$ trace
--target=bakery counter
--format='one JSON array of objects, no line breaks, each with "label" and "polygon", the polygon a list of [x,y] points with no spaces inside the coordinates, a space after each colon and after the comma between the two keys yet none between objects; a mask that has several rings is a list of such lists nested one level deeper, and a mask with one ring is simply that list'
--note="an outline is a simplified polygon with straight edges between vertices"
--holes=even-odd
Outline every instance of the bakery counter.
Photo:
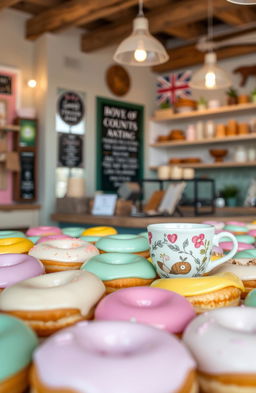
[{"label": "bakery counter", "polygon": [[39,217],[40,205],[36,204],[22,204],[16,203],[18,204],[0,205],[0,229],[11,229],[26,228],[40,225],[39,224]]},{"label": "bakery counter", "polygon": [[125,216],[95,216],[87,214],[63,213],[56,213],[52,214],[51,219],[59,223],[80,224],[88,225],[92,226],[103,225],[127,228],[136,228],[145,229],[149,224],[158,223],[181,222],[188,222],[199,223],[206,220],[215,220],[226,221],[228,220],[250,222],[256,219],[256,208],[234,207],[236,208],[228,208],[216,209],[216,213],[213,215],[208,215],[192,216],[193,208],[182,208],[183,215],[182,217],[178,216],[137,217]]}]

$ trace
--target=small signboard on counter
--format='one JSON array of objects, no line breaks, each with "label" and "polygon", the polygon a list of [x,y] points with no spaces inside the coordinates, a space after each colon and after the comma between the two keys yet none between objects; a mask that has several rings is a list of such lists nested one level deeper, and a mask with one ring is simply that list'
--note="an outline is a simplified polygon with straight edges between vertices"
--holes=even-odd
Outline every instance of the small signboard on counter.
[{"label": "small signboard on counter", "polygon": [[97,189],[107,192],[115,192],[125,182],[139,182],[143,176],[143,122],[144,106],[98,97],[97,100],[97,150],[96,154],[97,158]]}]

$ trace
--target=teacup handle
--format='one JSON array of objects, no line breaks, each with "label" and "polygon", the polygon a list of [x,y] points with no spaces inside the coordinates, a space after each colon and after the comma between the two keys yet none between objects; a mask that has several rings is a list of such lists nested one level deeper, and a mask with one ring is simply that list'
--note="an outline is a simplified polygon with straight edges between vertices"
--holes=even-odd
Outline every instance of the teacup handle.
[{"label": "teacup handle", "polygon": [[230,239],[233,243],[234,244],[232,249],[229,253],[218,259],[210,262],[207,267],[206,269],[206,273],[207,273],[212,270],[216,267],[226,262],[232,258],[236,253],[238,249],[238,242],[234,235],[232,233],[226,232],[221,232],[221,233],[214,235],[213,241],[213,245],[218,246],[221,238],[226,237],[230,238]]}]

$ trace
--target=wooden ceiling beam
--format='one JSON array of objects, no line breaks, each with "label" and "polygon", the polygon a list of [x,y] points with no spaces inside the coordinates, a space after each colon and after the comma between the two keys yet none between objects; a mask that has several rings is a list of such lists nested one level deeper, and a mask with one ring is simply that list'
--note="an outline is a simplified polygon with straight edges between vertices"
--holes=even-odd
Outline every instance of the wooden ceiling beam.
[{"label": "wooden ceiling beam", "polygon": [[205,34],[205,26],[201,23],[192,23],[194,24],[190,24],[178,26],[174,26],[170,24],[165,24],[163,27],[163,32],[167,33],[176,37],[187,40],[187,39],[191,39],[196,38],[204,34]]},{"label": "wooden ceiling beam", "polygon": [[19,0],[0,0],[0,11],[4,9],[15,5],[21,1]]},{"label": "wooden ceiling beam", "polygon": [[[184,0],[149,11],[146,15],[149,21],[150,30],[152,34],[155,34],[163,31],[165,24],[174,27],[187,25],[205,19],[207,15],[207,5],[205,0]],[[117,23],[110,26],[102,27],[90,33],[83,35],[81,45],[83,52],[90,52],[119,42],[127,36],[131,32],[132,26],[132,20],[127,20],[126,23]],[[221,10],[227,7],[230,8],[230,4],[225,0],[214,0],[214,10]]]},{"label": "wooden ceiling beam", "polygon": [[92,22],[100,18],[104,18],[110,15],[114,12],[118,12],[118,9],[124,9],[129,7],[129,6],[137,4],[137,0],[71,0],[68,2],[62,3],[55,7],[49,9],[29,19],[26,26],[26,37],[32,40],[47,32],[51,32],[58,31],[71,26],[78,26],[83,24]]},{"label": "wooden ceiling beam", "polygon": [[39,5],[46,8],[48,7],[52,7],[57,5],[60,4],[61,0],[26,0],[26,2],[32,4]]},{"label": "wooden ceiling beam", "polygon": [[[195,45],[187,45],[189,46],[180,47],[167,50],[170,57],[166,63],[156,66],[152,67],[152,70],[157,73],[162,73],[174,70],[192,66],[200,64],[203,65],[204,59],[205,54],[201,52],[197,49]],[[223,48],[216,50],[218,60],[255,53],[256,48],[256,44],[254,45],[242,45]]]},{"label": "wooden ceiling beam", "polygon": [[232,5],[226,9],[219,10],[215,10],[214,15],[224,22],[230,25],[237,25],[237,26],[248,23],[253,22],[256,20],[256,15],[255,8],[243,6],[236,6]]}]

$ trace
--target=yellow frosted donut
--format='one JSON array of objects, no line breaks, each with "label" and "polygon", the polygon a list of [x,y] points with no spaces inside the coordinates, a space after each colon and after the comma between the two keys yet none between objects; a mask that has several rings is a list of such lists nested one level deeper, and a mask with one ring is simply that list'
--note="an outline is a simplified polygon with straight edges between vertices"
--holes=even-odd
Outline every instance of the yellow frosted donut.
[{"label": "yellow frosted donut", "polygon": [[81,236],[96,236],[101,237],[113,235],[117,234],[117,232],[115,228],[107,226],[95,226],[97,227],[92,227],[85,230],[83,232]]},{"label": "yellow frosted donut", "polygon": [[0,239],[0,254],[15,253],[23,254],[28,253],[29,250],[34,246],[33,242],[27,239],[14,237],[15,238],[6,238]]}]

